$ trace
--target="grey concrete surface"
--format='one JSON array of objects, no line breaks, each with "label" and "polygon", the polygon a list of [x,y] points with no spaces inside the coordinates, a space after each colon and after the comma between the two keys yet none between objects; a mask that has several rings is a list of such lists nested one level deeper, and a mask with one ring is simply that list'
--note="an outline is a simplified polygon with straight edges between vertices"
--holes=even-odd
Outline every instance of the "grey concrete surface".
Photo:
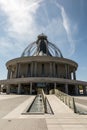
[{"label": "grey concrete surface", "polygon": [[[0,99],[2,99],[2,100],[0,100],[0,119],[6,115],[14,109],[28,98],[29,98],[29,96],[16,96],[16,95],[14,95],[12,96],[12,95],[8,95],[9,98],[5,98],[5,95],[0,95]],[[6,96],[7,97],[7,95]],[[14,98],[13,97],[14,97]],[[4,100],[3,100],[4,99]]]},{"label": "grey concrete surface", "polygon": [[79,103],[83,105],[86,105],[87,107],[87,96],[75,96],[75,102]]},{"label": "grey concrete surface", "polygon": [[72,110],[71,110],[59,100],[56,96],[52,95],[47,96],[48,99],[54,113],[54,115],[50,114],[38,115],[22,115],[21,113],[25,108],[26,107],[28,102],[30,103],[32,100],[32,96],[27,95],[25,96],[20,96],[22,95],[17,96],[17,95],[14,96],[10,95],[6,96],[9,98],[3,98],[3,95],[0,95],[0,130],[79,130],[87,130],[87,115],[84,115],[74,114]]}]

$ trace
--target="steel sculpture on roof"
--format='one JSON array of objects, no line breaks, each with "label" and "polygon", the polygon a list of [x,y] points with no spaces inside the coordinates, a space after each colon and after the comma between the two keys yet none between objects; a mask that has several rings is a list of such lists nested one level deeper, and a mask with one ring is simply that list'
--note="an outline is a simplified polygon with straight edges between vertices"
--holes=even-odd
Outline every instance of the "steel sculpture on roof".
[{"label": "steel sculpture on roof", "polygon": [[28,45],[23,52],[21,56],[21,57],[30,56],[48,56],[61,57],[62,59],[63,56],[59,48],[55,45],[47,40],[47,36],[43,35],[45,34],[40,34],[42,35],[39,35],[37,41],[34,42]]}]

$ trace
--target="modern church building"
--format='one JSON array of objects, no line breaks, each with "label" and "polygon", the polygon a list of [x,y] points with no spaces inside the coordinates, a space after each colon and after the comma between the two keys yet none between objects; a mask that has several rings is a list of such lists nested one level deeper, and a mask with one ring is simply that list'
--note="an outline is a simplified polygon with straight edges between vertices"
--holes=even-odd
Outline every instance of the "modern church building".
[{"label": "modern church building", "polygon": [[48,41],[48,37],[43,34],[40,35],[39,35],[36,41],[28,45],[28,47],[26,47],[21,56],[21,57],[14,59],[11,60],[6,63],[6,66],[8,71],[7,78],[6,80],[2,80],[0,81],[0,85],[3,85],[5,89],[6,87],[6,91],[9,95],[10,93],[25,94],[37,94],[39,89],[42,88],[46,94],[49,94],[50,90],[55,88],[64,92],[71,95],[78,95],[80,94],[79,89],[81,86],[83,90],[83,94],[85,95],[87,94],[86,90],[87,82],[81,81],[76,80],[76,73],[78,66],[78,65],[76,62],[69,59],[64,58],[59,48],[54,44]]}]

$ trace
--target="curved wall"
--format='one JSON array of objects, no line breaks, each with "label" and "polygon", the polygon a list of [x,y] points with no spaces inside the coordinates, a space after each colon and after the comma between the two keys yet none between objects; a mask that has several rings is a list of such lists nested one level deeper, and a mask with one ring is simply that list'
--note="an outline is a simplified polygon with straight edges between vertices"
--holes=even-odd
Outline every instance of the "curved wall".
[{"label": "curved wall", "polygon": [[45,56],[33,56],[29,57],[23,57],[14,59],[7,62],[6,64],[8,71],[8,79],[12,78],[16,78],[31,77],[55,77],[59,78],[72,79],[76,79],[75,71],[77,70],[78,65],[77,63],[73,61],[68,59],[55,57]]}]

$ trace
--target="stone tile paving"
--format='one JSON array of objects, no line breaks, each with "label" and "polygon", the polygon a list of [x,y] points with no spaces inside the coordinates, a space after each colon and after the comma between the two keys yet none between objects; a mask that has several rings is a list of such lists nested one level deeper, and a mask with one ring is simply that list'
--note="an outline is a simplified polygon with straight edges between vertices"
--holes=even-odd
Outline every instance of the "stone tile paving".
[{"label": "stone tile paving", "polygon": [[[26,107],[26,102],[29,98],[29,96],[20,96],[12,98],[11,97],[8,99],[0,100],[0,130],[79,130],[87,130],[87,115],[82,115],[74,114],[73,111],[68,108],[58,99],[54,95],[50,95],[49,94],[48,99],[52,108],[54,112],[54,115],[45,114],[43,115],[21,115],[21,113],[18,115],[16,114],[16,110],[18,113],[18,108],[25,109],[23,108],[24,104]],[[3,117],[5,117],[10,114],[13,110],[13,113],[15,110],[15,118],[11,118],[11,117],[6,119]]]},{"label": "stone tile paving", "polygon": [[[25,100],[29,98],[29,96],[18,96],[17,98],[16,94],[13,99],[13,95],[11,99],[11,95],[7,95],[9,96],[9,99],[0,100],[0,118],[4,117],[6,115],[14,109],[20,104],[25,101]],[[0,96],[1,98],[1,94]],[[3,95],[2,94],[2,96],[3,96]],[[6,95],[6,97],[7,97],[7,96]]]},{"label": "stone tile paving", "polygon": [[7,120],[3,119],[5,120],[0,120],[0,130],[47,130],[47,127],[45,119],[38,119],[40,118],[36,119],[31,119],[33,118],[29,119],[17,119]]},{"label": "stone tile paving", "polygon": [[87,130],[87,115],[82,115],[74,114],[73,111],[67,108],[66,107],[62,102],[53,95],[54,96],[48,96],[48,101],[49,99],[50,104],[54,111],[54,117],[50,118],[49,117],[47,118],[46,119],[47,124],[48,128],[48,130],[79,130],[77,129],[82,130]]}]

